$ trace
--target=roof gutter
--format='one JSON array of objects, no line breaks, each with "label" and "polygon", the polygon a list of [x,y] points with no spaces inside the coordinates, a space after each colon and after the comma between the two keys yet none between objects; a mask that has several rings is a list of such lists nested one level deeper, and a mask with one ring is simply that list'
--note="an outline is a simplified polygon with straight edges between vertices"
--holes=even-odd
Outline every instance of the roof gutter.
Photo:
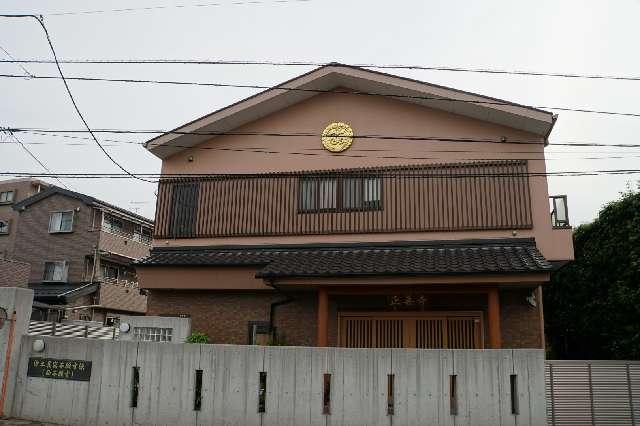
[{"label": "roof gutter", "polygon": [[557,114],[553,114],[552,117],[552,121],[551,125],[549,129],[546,133],[544,137],[544,146],[548,146],[549,142],[549,137],[555,125],[558,118],[558,116]]},{"label": "roof gutter", "polygon": [[286,297],[281,300],[271,303],[270,307],[269,318],[269,331],[273,332],[274,328],[274,322],[275,312],[276,308],[283,305],[288,304],[296,300],[294,297],[282,291],[279,287],[274,284],[273,280],[265,280],[267,285],[275,289],[279,293]]}]

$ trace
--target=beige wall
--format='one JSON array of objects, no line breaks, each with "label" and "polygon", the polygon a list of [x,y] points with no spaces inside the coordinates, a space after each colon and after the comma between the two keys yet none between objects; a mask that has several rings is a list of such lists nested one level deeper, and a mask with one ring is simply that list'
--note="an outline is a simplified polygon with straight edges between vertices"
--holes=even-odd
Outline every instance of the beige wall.
[{"label": "beige wall", "polygon": [[[350,149],[341,154],[332,154],[322,149],[320,137],[277,137],[228,135],[216,137],[194,148],[186,150],[163,160],[162,173],[247,173],[294,170],[313,170],[358,167],[471,161],[475,159],[528,159],[530,172],[541,173],[546,172],[542,137],[505,127],[392,99],[329,93],[318,95],[286,109],[236,129],[237,132],[304,133],[320,134],[327,124],[334,121],[348,122],[357,134],[427,136],[500,140],[503,136],[509,141],[541,142],[534,144],[510,144],[369,139],[356,139]],[[249,237],[155,241],[156,245],[278,244],[283,243],[376,241],[484,238],[508,238],[514,236],[511,230],[495,231],[443,232],[332,235],[273,237]],[[539,248],[548,260],[566,260],[574,258],[571,242],[565,234],[552,229],[549,214],[548,194],[546,177],[530,177],[530,187],[534,229],[517,232],[517,237],[535,237]],[[276,151],[275,154],[238,152],[237,149]],[[438,152],[443,150],[469,151],[473,152]],[[318,154],[310,156],[299,153]]]},{"label": "beige wall", "polygon": [[174,288],[187,289],[226,289],[249,290],[272,290],[272,288],[265,285],[262,279],[255,279],[256,267],[180,267],[170,266],[168,267],[137,267],[136,270],[141,288],[154,289],[170,289]]},{"label": "beige wall", "polygon": [[105,251],[125,257],[135,259],[139,259],[148,255],[149,253],[150,246],[139,242],[127,237],[103,231],[99,231],[99,249]]}]

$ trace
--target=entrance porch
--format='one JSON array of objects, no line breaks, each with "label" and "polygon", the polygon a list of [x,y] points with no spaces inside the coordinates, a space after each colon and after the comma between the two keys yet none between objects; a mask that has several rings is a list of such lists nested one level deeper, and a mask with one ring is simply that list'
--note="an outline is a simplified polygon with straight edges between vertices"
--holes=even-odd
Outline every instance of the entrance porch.
[{"label": "entrance porch", "polygon": [[317,346],[330,346],[330,341],[338,347],[461,349],[501,348],[500,299],[498,287],[447,289],[429,289],[412,287],[374,288],[358,288],[352,289],[323,286],[317,288]]}]

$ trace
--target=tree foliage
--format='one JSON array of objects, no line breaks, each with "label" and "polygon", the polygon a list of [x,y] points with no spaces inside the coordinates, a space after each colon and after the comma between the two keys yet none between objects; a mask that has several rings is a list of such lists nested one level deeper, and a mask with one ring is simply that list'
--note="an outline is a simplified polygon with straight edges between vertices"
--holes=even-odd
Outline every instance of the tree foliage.
[{"label": "tree foliage", "polygon": [[617,200],[605,205],[594,222],[579,226],[573,233],[575,261],[555,273],[544,293],[544,309],[547,336],[550,344],[550,357],[562,359],[640,359],[640,192],[629,190]]}]

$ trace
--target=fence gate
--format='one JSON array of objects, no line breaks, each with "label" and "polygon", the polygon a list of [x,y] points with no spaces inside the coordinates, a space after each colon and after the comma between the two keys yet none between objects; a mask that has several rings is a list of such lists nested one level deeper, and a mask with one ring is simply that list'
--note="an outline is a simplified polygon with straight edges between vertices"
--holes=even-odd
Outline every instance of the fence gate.
[{"label": "fence gate", "polygon": [[357,313],[341,313],[339,317],[339,341],[341,347],[364,348],[412,348],[435,349],[447,348],[454,349],[483,349],[483,337],[482,312],[379,312]]},{"label": "fence gate", "polygon": [[554,425],[640,425],[640,361],[557,361],[547,360],[545,367],[545,376],[548,424]]}]

